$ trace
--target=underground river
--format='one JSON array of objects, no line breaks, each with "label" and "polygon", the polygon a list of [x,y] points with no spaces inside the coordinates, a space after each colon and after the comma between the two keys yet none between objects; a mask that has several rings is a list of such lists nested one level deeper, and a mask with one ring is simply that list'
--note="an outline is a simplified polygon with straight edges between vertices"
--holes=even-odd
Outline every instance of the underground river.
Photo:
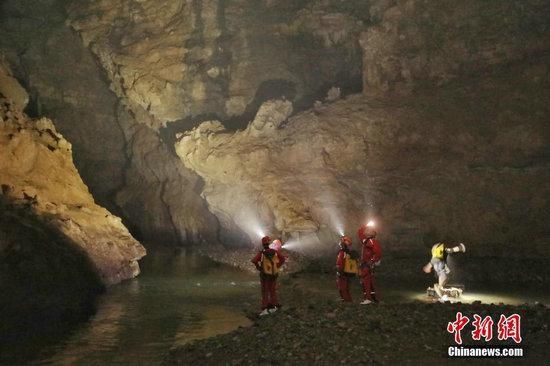
[{"label": "underground river", "polygon": [[[39,365],[95,365],[160,364],[171,348],[191,341],[229,332],[241,326],[248,326],[252,323],[244,314],[258,310],[259,300],[259,283],[256,275],[243,272],[192,254],[171,251],[151,253],[141,261],[142,272],[139,277],[109,288],[98,300],[95,313],[86,321],[74,326],[60,324],[51,328],[11,350],[13,354],[3,355],[12,363],[30,362]],[[462,302],[506,303],[516,305],[535,302],[550,303],[548,294],[535,291],[497,287],[466,289]],[[327,301],[338,301],[333,275],[329,273],[304,273],[291,279],[288,275],[281,278],[281,286],[296,286],[306,294]],[[381,278],[380,287],[383,291],[383,302],[395,302],[430,301],[425,294],[425,284],[411,284],[388,282]],[[355,301],[360,298],[359,281],[352,282],[352,292]],[[283,298],[283,303],[291,305],[292,299]]]}]

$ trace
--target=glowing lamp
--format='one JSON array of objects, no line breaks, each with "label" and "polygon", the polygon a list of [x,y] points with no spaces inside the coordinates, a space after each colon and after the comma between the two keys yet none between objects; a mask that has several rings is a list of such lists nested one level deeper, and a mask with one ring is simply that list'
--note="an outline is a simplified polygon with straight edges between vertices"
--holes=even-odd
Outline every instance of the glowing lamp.
[{"label": "glowing lamp", "polygon": [[376,227],[375,226],[375,222],[372,220],[370,220],[367,224],[366,226],[372,228]]}]

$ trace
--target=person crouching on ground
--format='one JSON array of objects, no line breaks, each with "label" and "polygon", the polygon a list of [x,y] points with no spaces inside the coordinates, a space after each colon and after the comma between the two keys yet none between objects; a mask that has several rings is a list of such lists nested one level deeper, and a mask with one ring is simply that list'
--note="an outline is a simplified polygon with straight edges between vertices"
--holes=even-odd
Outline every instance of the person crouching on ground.
[{"label": "person crouching on ground", "polygon": [[360,267],[361,281],[363,288],[363,300],[360,304],[370,304],[379,301],[379,297],[377,294],[377,289],[375,283],[375,275],[374,277],[375,267],[379,265],[381,257],[381,247],[379,241],[375,238],[377,233],[373,228],[363,224],[358,231],[358,235],[359,239],[362,244],[361,263]]},{"label": "person crouching on ground", "polygon": [[278,301],[277,294],[277,280],[279,269],[285,262],[286,258],[278,253],[275,249],[269,248],[271,241],[270,236],[266,236],[261,239],[262,246],[262,250],[257,253],[251,261],[256,267],[260,274],[262,301],[260,316],[266,315],[277,310],[281,306]]},{"label": "person crouching on ground", "polygon": [[449,300],[447,295],[444,292],[448,279],[449,272],[451,272],[447,264],[447,258],[448,254],[461,252],[463,253],[467,250],[463,243],[453,247],[448,246],[444,243],[440,242],[433,245],[431,249],[432,259],[423,268],[424,273],[429,273],[434,271],[438,282],[434,284],[434,290],[439,297],[440,301],[445,301]]},{"label": "person crouching on ground", "polygon": [[357,265],[357,260],[351,252],[352,240],[347,236],[341,236],[339,244],[339,249],[336,262],[337,286],[342,301],[347,302],[352,302],[352,298],[350,293],[349,286],[350,278],[355,276],[358,270]]}]

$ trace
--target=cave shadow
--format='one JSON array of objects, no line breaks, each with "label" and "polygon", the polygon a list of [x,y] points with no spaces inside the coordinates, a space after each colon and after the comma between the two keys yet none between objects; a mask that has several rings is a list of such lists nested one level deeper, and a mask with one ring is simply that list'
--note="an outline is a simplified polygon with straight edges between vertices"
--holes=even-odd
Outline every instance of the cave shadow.
[{"label": "cave shadow", "polygon": [[94,266],[84,251],[78,247],[67,237],[47,224],[47,218],[43,220],[34,214],[31,207],[24,205],[17,205],[0,195],[0,304],[0,363],[17,364],[29,362],[36,358],[44,347],[62,341],[81,323],[89,318],[96,310],[96,298],[105,290]]}]

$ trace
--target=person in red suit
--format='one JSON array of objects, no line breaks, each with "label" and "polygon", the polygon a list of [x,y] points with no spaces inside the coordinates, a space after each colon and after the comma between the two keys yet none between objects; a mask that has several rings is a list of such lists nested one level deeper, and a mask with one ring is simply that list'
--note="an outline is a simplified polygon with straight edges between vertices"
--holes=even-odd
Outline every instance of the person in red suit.
[{"label": "person in red suit", "polygon": [[358,230],[358,235],[359,239],[362,244],[361,261],[360,269],[361,277],[361,281],[363,288],[363,300],[360,304],[371,304],[379,301],[379,297],[377,294],[377,289],[375,283],[375,267],[379,265],[382,254],[380,244],[376,237],[377,234],[372,223],[361,226]]},{"label": "person in red suit", "polygon": [[270,236],[266,236],[261,239],[262,249],[254,257],[251,261],[260,273],[262,303],[260,316],[266,315],[277,310],[281,306],[278,301],[277,292],[277,281],[279,269],[284,263],[286,259],[286,257],[277,252],[275,249],[269,248],[271,241]]},{"label": "person in red suit", "polygon": [[336,262],[337,277],[336,281],[340,296],[343,302],[352,302],[352,299],[349,288],[349,284],[350,278],[355,275],[349,271],[350,266],[348,261],[353,260],[350,253],[350,249],[352,245],[352,240],[347,236],[342,236],[339,243],[339,249]]}]

